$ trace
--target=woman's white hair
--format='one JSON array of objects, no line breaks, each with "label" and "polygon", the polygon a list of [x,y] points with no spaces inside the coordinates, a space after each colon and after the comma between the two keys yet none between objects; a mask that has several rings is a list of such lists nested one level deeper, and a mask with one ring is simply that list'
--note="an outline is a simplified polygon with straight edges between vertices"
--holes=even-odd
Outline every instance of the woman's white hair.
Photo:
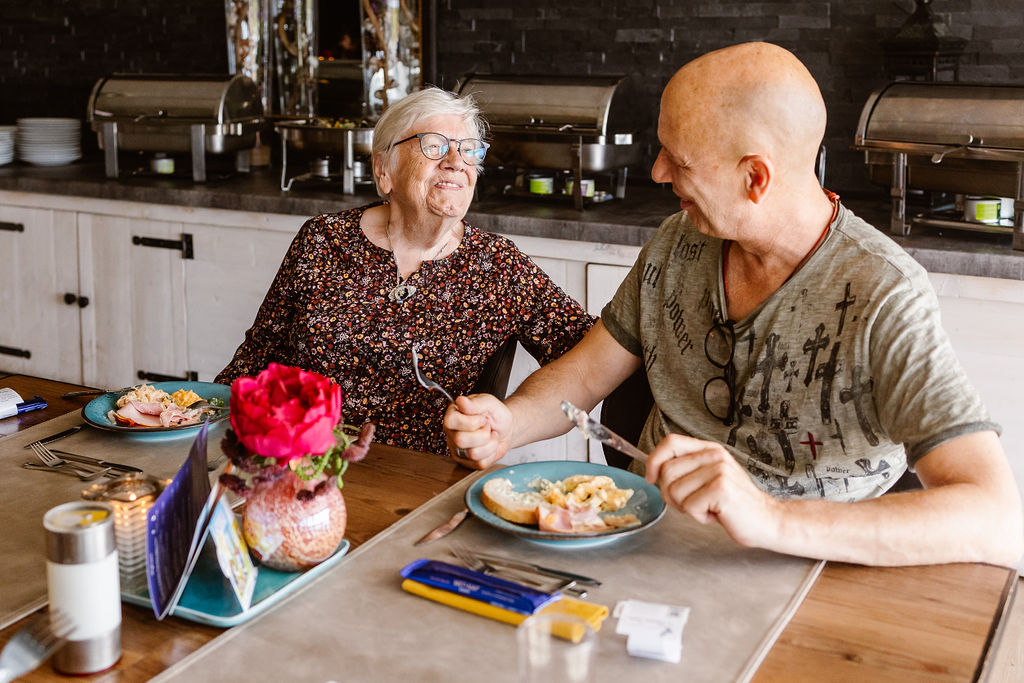
[{"label": "woman's white hair", "polygon": [[[394,172],[397,166],[397,155],[394,147],[419,120],[436,116],[452,115],[461,117],[466,124],[470,137],[483,139],[487,130],[487,124],[471,95],[462,96],[436,87],[431,86],[407,96],[390,105],[378,121],[374,128],[372,151],[373,156],[381,158],[389,171]],[[375,167],[374,178],[378,193],[383,198],[387,198],[380,188]],[[482,165],[477,165],[478,172],[482,172]]]}]

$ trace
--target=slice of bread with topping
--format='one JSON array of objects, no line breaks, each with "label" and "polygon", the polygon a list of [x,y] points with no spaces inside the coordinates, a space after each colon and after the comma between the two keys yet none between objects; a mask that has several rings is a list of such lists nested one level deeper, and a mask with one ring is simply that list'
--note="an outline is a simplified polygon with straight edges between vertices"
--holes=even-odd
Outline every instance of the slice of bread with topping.
[{"label": "slice of bread with topping", "polygon": [[481,492],[481,500],[485,507],[492,512],[502,518],[515,523],[536,525],[538,521],[537,507],[545,500],[541,493],[533,490],[524,492],[515,490],[510,480],[506,478],[492,478],[485,483]]}]

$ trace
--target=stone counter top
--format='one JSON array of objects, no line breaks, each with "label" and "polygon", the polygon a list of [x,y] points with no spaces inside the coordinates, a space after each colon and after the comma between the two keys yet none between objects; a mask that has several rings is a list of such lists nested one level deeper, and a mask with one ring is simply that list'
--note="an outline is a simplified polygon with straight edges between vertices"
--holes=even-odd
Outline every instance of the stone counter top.
[{"label": "stone counter top", "polygon": [[[135,177],[118,180],[106,179],[101,161],[57,167],[34,167],[17,163],[0,168],[0,190],[141,202],[146,203],[310,216],[362,205],[378,198],[372,186],[358,187],[355,195],[344,195],[339,184],[296,183],[290,192],[281,191],[279,170],[269,168],[197,185],[186,178]],[[570,199],[503,197],[483,183],[466,219],[483,230],[507,234],[636,246],[646,243],[663,219],[678,209],[678,201],[668,188],[655,186],[630,186],[624,199],[594,205],[581,212],[574,211]],[[1012,236],[977,233],[939,234],[932,232],[892,237],[930,271],[956,274],[1024,280],[1024,251],[1012,250]],[[844,203],[868,222],[885,228],[889,221],[889,204],[883,189],[876,197],[844,197]]]}]

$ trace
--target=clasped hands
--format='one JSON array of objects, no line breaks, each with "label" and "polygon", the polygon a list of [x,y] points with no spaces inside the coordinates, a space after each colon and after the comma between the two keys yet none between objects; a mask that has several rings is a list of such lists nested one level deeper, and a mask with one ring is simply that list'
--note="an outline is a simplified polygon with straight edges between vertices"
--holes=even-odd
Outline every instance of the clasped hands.
[{"label": "clasped hands", "polygon": [[[746,546],[768,547],[778,528],[780,502],[759,489],[739,463],[722,444],[671,433],[665,437],[650,454],[645,477],[648,482],[657,484],[666,503],[704,524],[717,521],[737,543]],[[444,425],[450,453],[458,447],[465,451],[466,458],[452,457],[461,465],[475,469],[484,469],[497,462],[510,448],[517,429],[512,411],[493,395],[459,396],[445,415]]]}]

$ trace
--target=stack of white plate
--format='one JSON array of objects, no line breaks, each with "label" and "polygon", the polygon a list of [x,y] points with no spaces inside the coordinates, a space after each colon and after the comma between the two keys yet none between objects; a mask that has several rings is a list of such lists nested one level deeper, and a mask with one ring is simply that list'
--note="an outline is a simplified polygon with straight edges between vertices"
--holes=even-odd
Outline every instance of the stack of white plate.
[{"label": "stack of white plate", "polygon": [[0,126],[0,165],[4,165],[11,162],[14,158],[16,126]]},{"label": "stack of white plate", "polygon": [[81,158],[80,130],[82,125],[78,119],[64,118],[23,118],[17,120],[17,159],[39,166],[53,166],[67,164]]}]

